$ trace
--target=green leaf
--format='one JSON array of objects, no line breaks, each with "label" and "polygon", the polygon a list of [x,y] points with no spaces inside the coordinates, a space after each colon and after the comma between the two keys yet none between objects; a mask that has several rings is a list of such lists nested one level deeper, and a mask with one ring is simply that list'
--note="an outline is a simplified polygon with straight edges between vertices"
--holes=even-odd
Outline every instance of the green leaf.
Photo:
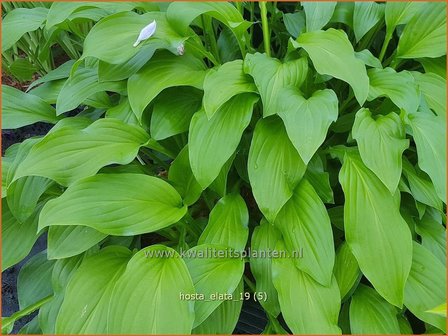
[{"label": "green leaf", "polygon": [[347,242],[358,263],[361,270],[378,292],[382,296],[389,302],[398,307],[402,306],[403,300],[404,286],[409,273],[412,259],[412,240],[411,233],[407,224],[401,216],[393,196],[383,184],[362,162],[358,154],[352,153],[346,153],[343,165],[339,175],[339,179],[345,195],[344,215],[345,237]]},{"label": "green leaf", "polygon": [[433,73],[445,79],[446,79],[446,56],[442,56],[444,57],[434,58],[422,58],[417,60],[423,65],[423,66],[426,73]]},{"label": "green leaf", "polygon": [[[110,91],[115,92],[121,92],[126,90],[125,82],[98,82],[97,68],[87,68],[81,67],[76,70],[76,72],[67,79],[57,97],[56,106],[57,115],[76,109],[81,104],[87,101],[88,98],[100,92]],[[104,107],[110,107],[110,102],[109,104]]]},{"label": "green leaf", "polygon": [[[77,181],[66,190],[62,196],[48,202],[43,209],[40,216],[39,228],[55,225],[77,225],[88,226],[106,234],[127,236],[156,231],[179,221],[185,214],[187,209],[182,203],[180,196],[175,189],[166,182],[158,178],[141,174],[100,174]],[[102,209],[102,213],[98,215],[98,209]]]},{"label": "green leaf", "polygon": [[64,300],[57,318],[55,330],[59,334],[101,334],[107,332],[107,316],[111,299],[112,291],[118,279],[124,272],[127,264],[132,254],[127,248],[116,246],[111,246],[102,250],[97,254],[86,258],[81,265],[76,271],[68,283],[65,293]]},{"label": "green leaf", "polygon": [[[193,327],[196,327],[202,323],[224,300],[217,297],[213,299],[212,295],[217,293],[220,294],[232,294],[238,286],[244,271],[244,260],[240,258],[233,258],[229,256],[229,248],[224,246],[217,245],[203,244],[195,247],[185,252],[184,260],[191,275],[197,294],[204,294],[204,300],[197,300],[194,302],[195,306],[195,317]],[[224,257],[218,257],[221,253]],[[178,299],[178,293],[175,299]]]},{"label": "green leaf", "polygon": [[442,211],[443,203],[437,195],[434,185],[426,174],[420,171],[416,172],[416,171],[406,158],[403,161],[403,173],[406,177],[409,183],[410,189],[415,200],[422,203],[430,206]]},{"label": "green leaf", "polygon": [[442,304],[428,311],[428,312],[436,314],[441,316],[446,317],[447,313],[447,306],[446,302]]},{"label": "green leaf", "polygon": [[281,112],[278,103],[278,94],[286,87],[300,87],[306,79],[308,68],[307,60],[303,58],[282,63],[282,62],[274,58],[271,58],[265,54],[256,53],[254,54],[247,54],[244,63],[244,72],[251,75],[254,79],[255,84],[261,96],[263,104],[263,116],[266,117]]},{"label": "green leaf", "polygon": [[339,247],[336,253],[335,263],[334,268],[334,276],[337,282],[342,300],[350,295],[347,295],[356,287],[360,280],[362,275],[355,257],[351,251],[349,245],[344,241]]},{"label": "green leaf", "polygon": [[385,12],[386,30],[388,35],[392,36],[393,32],[398,25],[406,24],[420,11],[422,7],[422,3],[409,1],[410,2],[400,2],[386,2],[385,7]]},{"label": "green leaf", "polygon": [[433,58],[446,55],[446,4],[436,2],[434,3],[425,3],[421,9],[413,17],[405,27],[400,37],[397,49],[397,58],[412,58],[429,57]]},{"label": "green leaf", "polygon": [[256,281],[256,292],[266,292],[267,299],[259,302],[265,310],[270,314],[275,317],[279,316],[280,309],[277,292],[274,286],[272,278],[272,259],[266,256],[267,251],[274,251],[278,240],[281,239],[281,234],[275,226],[262,219],[259,226],[256,226],[253,232],[251,242],[251,250],[257,253],[257,256],[251,255],[250,260],[250,268]]},{"label": "green leaf", "polygon": [[311,97],[307,99],[293,89],[286,89],[281,91],[279,95],[280,101],[280,110],[278,114],[283,120],[289,137],[294,146],[297,150],[305,164],[307,164],[320,146],[324,141],[331,123],[337,120],[338,114],[338,100],[334,91],[328,89],[315,91]]},{"label": "green leaf", "polygon": [[[335,278],[332,279],[330,286],[325,287],[316,282],[307,274],[296,268],[292,259],[279,257],[272,260],[272,275],[275,288],[277,289],[279,301],[283,316],[288,326],[294,334],[340,334],[341,331],[337,325],[340,306],[340,300],[339,291]],[[283,244],[280,240],[277,246],[278,253],[285,250]]]},{"label": "green leaf", "polygon": [[198,17],[203,14],[206,14],[220,21],[230,28],[238,38],[241,38],[244,33],[251,24],[250,22],[245,21],[240,13],[231,3],[223,2],[174,2],[169,5],[167,12],[167,18],[172,27],[181,34],[185,36],[190,33],[189,25]]},{"label": "green leaf", "polygon": [[436,327],[446,333],[446,317],[440,316],[433,314],[428,311],[446,301],[446,266],[437,259],[433,254],[420,244],[414,242],[413,249],[413,258],[411,271],[405,289],[404,304],[416,317]]},{"label": "green leaf", "polygon": [[[166,49],[177,55],[178,51],[182,47],[186,38],[182,37],[175,32],[167,21],[165,13],[161,12],[148,12],[142,15],[136,13],[131,11],[125,11],[107,17],[98,22],[89,32],[84,41],[84,46],[82,60],[90,56],[112,64],[121,64],[127,61],[136,55],[140,50],[150,45],[153,50],[160,49]],[[136,47],[133,46],[142,29],[153,21],[155,19],[157,26],[156,31],[152,37],[142,42]]]},{"label": "green leaf", "polygon": [[203,189],[207,188],[217,177],[224,165],[234,153],[237,148],[244,131],[249,124],[252,116],[253,106],[258,100],[258,96],[251,94],[241,94],[232,98],[218,110],[209,121],[205,112],[201,110],[194,115],[190,123],[189,142],[189,154],[191,167],[194,175]]},{"label": "green leaf", "polygon": [[31,81],[33,78],[33,74],[39,69],[31,63],[28,59],[24,58],[16,58],[10,65],[8,69],[10,73],[20,81]]},{"label": "green leaf", "polygon": [[135,115],[132,110],[127,97],[126,96],[122,96],[120,102],[116,105],[108,109],[105,114],[106,118],[112,118],[120,120],[127,124],[138,125],[139,125],[139,123]]},{"label": "green leaf", "polygon": [[41,121],[55,124],[58,120],[55,113],[55,109],[40,98],[33,95],[25,93],[12,87],[6,85],[2,85],[2,129],[13,129],[32,124]]},{"label": "green leaf", "polygon": [[232,295],[236,299],[232,300],[226,300],[217,307],[207,319],[198,326],[192,330],[192,334],[230,334],[234,331],[239,318],[243,302],[240,298],[240,293],[244,293],[244,282],[242,279]]},{"label": "green leaf", "polygon": [[189,156],[188,145],[181,150],[181,151],[176,158],[171,164],[170,168],[168,172],[168,179],[176,189],[179,193],[183,200],[184,204],[191,205],[195,203],[200,197],[202,192],[202,188],[195,178],[192,171],[189,160]]},{"label": "green leaf", "polygon": [[170,248],[162,245],[153,245],[142,250],[135,254],[129,262],[125,271],[115,285],[113,289],[108,317],[107,334],[118,334],[122,333],[133,334],[191,334],[195,313],[193,309],[193,302],[179,299],[181,294],[194,294],[195,290],[186,265],[177,253]]},{"label": "green leaf", "polygon": [[306,25],[306,17],[304,11],[299,11],[301,12],[289,13],[283,13],[283,19],[286,29],[291,36],[296,39],[299,35],[305,31]]},{"label": "green leaf", "polygon": [[204,79],[204,85],[203,83],[204,93],[203,106],[208,118],[211,119],[214,114],[230,99],[236,95],[248,92],[256,93],[257,89],[250,77],[243,72],[243,60],[236,60],[234,61],[225,63],[216,69],[210,69]]},{"label": "green leaf", "polygon": [[330,184],[330,177],[329,173],[324,171],[323,162],[319,155],[315,155],[308,164],[306,174],[305,172],[305,177],[310,183],[324,203],[330,203],[334,204],[334,197],[332,188]]},{"label": "green leaf", "polygon": [[353,16],[353,27],[356,39],[358,41],[368,32],[383,18],[385,9],[385,5],[371,1],[367,2],[355,2]]},{"label": "green leaf", "polygon": [[397,73],[393,68],[377,69],[369,69],[368,74],[370,81],[370,86],[368,100],[371,101],[379,97],[389,97],[395,105],[406,110],[409,113],[414,113],[419,105],[419,95],[412,75],[408,72],[401,72]]},{"label": "green leaf", "polygon": [[72,225],[74,226],[53,226],[48,229],[48,259],[59,259],[71,257],[79,254],[87,250],[108,236],[89,227]]},{"label": "green leaf", "polygon": [[24,176],[41,176],[46,177],[66,186],[84,177],[93,175],[102,167],[113,163],[126,164],[132,161],[136,156],[139,148],[149,140],[148,136],[141,128],[125,124],[119,120],[109,119],[100,119],[84,129],[78,129],[70,127],[65,127],[46,135],[40,142],[33,146],[28,155],[17,168],[14,178],[14,181]]},{"label": "green leaf", "polygon": [[26,257],[28,255],[39,236],[37,232],[39,211],[37,211],[24,222],[20,222],[14,217],[4,199],[2,202],[2,228],[1,226],[2,234],[2,271],[3,271],[16,264]]},{"label": "green leaf", "polygon": [[446,128],[445,118],[420,112],[408,116],[407,122],[411,126],[414,139],[417,147],[418,161],[419,167],[429,175],[435,187],[437,194],[442,201],[446,203],[446,152],[445,148]]},{"label": "green leaf", "polygon": [[405,138],[405,131],[404,126],[400,118],[396,113],[392,112],[387,115],[380,115],[375,118],[371,115],[370,109],[362,108],[356,114],[355,120],[352,131],[352,136],[357,141],[361,157],[364,163],[384,184],[393,195],[397,189],[402,170],[402,157],[404,150],[409,147],[409,140]]},{"label": "green leaf", "polygon": [[[128,83],[128,89],[129,101],[134,112],[140,121],[146,107],[160,92],[169,87],[184,86],[192,86],[201,90],[205,73],[205,67],[202,61],[188,54],[181,57],[164,52],[156,54],[143,68],[129,78]],[[151,83],[154,85],[147,85]]]},{"label": "green leaf", "polygon": [[382,65],[378,58],[377,58],[367,49],[365,49],[358,52],[355,51],[355,57],[361,60],[365,63],[365,65],[370,67],[382,69]]},{"label": "green leaf", "polygon": [[369,80],[364,63],[356,57],[352,46],[346,34],[342,31],[331,28],[325,31],[318,31],[301,34],[293,45],[296,47],[302,47],[309,55],[317,72],[323,75],[329,75],[347,82],[352,88],[356,98],[360,105],[364,103],[367,97],[369,89]]},{"label": "green leaf", "polygon": [[12,47],[25,33],[37,30],[46,20],[48,9],[43,7],[36,7],[31,9],[25,8],[16,8],[8,12],[2,19],[2,52],[4,52]]},{"label": "green leaf", "polygon": [[51,281],[51,277],[54,265],[54,262],[47,260],[46,251],[42,251],[31,258],[26,263],[20,270],[17,280],[17,290],[19,306],[20,311],[34,304],[52,294],[53,290]]},{"label": "green leaf", "polygon": [[352,297],[350,305],[350,320],[351,332],[354,334],[400,334],[400,329],[397,317],[397,309],[386,301],[373,289],[364,285],[360,285],[357,289]]},{"label": "green leaf", "polygon": [[297,252],[303,249],[306,253],[305,257],[295,259],[295,264],[297,268],[311,276],[316,281],[325,286],[329,286],[332,280],[332,272],[334,264],[335,255],[332,230],[330,220],[324,205],[314,189],[306,179],[302,179],[295,189],[291,198],[286,203],[278,214],[275,221],[275,226],[281,231],[287,250],[291,253]]},{"label": "green leaf", "polygon": [[331,2],[301,2],[302,6],[303,6],[306,18],[306,31],[309,32],[316,31],[321,29],[329,22],[333,15],[337,2],[329,1]]},{"label": "green leaf", "polygon": [[305,173],[306,167],[296,150],[288,138],[285,128],[281,120],[276,117],[259,120],[255,128],[248,159],[248,172],[253,194],[258,205],[261,211],[270,223],[273,223],[278,213],[283,206],[292,196],[295,188]]},{"label": "green leaf", "polygon": [[423,74],[416,72],[412,72],[419,88],[426,100],[429,106],[437,115],[445,118],[446,116],[447,105],[446,104],[446,79],[437,75],[433,73],[427,73]]},{"label": "green leaf", "polygon": [[422,245],[430,251],[434,256],[438,258],[440,262],[445,263],[446,261],[446,230],[444,226],[429,215],[425,214],[421,220],[416,221],[417,224],[415,228],[416,232],[422,237]]},{"label": "green leaf", "polygon": [[39,199],[53,183],[51,180],[45,178],[34,176],[20,178],[9,186],[8,191],[7,200],[10,211],[19,222],[25,222],[33,213],[36,209]]},{"label": "green leaf", "polygon": [[156,140],[161,140],[188,131],[191,119],[195,112],[200,111],[202,100],[202,94],[199,90],[189,87],[177,87],[173,88],[169,88],[160,93],[154,100],[153,110],[151,118],[150,129],[151,136]]},{"label": "green leaf", "polygon": [[208,223],[201,235],[198,241],[198,244],[207,244],[227,246],[238,251],[244,250],[246,245],[249,233],[248,225],[249,217],[248,210],[243,198],[238,194],[229,194],[220,199],[210,213]]}]

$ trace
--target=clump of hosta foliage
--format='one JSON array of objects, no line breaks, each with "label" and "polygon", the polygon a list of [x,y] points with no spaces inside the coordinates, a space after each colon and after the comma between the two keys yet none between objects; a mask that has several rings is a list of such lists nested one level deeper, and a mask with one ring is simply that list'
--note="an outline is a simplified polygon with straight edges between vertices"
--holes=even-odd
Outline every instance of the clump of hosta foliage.
[{"label": "clump of hosta foliage", "polygon": [[[48,249],[32,257],[21,270],[18,279],[19,312],[2,320],[5,333],[11,331],[14,321],[38,309],[38,314],[22,331],[28,333],[96,334],[233,333],[247,292],[258,299],[268,318],[265,333],[323,334],[446,333],[446,243],[445,239],[446,173],[446,4],[441,2],[277,3],[56,3],[28,8],[9,8],[3,21],[3,56],[6,66],[22,56],[43,74],[24,91],[3,85],[2,129],[13,129],[39,122],[55,124],[46,135],[30,138],[7,149],[2,161],[2,270],[21,262],[41,234],[47,236]],[[199,257],[183,252],[240,251],[248,249],[302,254],[298,257]],[[39,60],[50,58],[45,67],[39,67]],[[224,294],[233,294],[233,300],[224,299]]]}]

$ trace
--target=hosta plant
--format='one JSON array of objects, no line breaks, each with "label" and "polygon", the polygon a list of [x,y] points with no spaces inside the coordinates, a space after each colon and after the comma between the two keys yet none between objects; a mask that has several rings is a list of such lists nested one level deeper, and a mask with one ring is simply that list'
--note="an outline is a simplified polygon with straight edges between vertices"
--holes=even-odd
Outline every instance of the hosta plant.
[{"label": "hosta plant", "polygon": [[[234,332],[244,300],[257,300],[266,314],[265,333],[324,334],[446,333],[446,5],[442,2],[341,2],[261,3],[191,2],[154,3],[58,2],[21,12],[17,22],[11,19],[19,9],[10,9],[3,21],[3,31],[14,31],[14,41],[25,47],[31,30],[40,37],[63,30],[78,52],[44,75],[30,84],[27,92],[2,85],[2,129],[15,129],[41,121],[53,125],[47,135],[29,138],[6,149],[2,161],[2,271],[24,260],[39,237],[46,236],[47,249],[31,257],[21,269],[18,279],[19,312],[3,318],[3,332],[11,332],[15,321],[37,310],[38,314],[21,332],[52,334],[218,334]],[[41,15],[31,28],[29,24],[36,9]]]}]

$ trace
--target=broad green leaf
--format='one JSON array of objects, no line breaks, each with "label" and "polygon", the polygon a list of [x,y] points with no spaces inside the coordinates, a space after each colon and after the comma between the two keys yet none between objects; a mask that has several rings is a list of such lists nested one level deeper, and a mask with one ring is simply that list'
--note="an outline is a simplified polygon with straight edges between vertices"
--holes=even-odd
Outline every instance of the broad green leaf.
[{"label": "broad green leaf", "polygon": [[320,31],[310,32],[302,34],[298,37],[297,42],[293,43],[295,47],[302,47],[309,55],[317,72],[323,75],[329,75],[344,81],[348,83],[352,88],[356,98],[360,105],[364,103],[367,97],[369,89],[369,79],[366,72],[364,62],[355,57],[353,48],[346,34],[342,31],[331,28],[325,31]]},{"label": "broad green leaf", "polygon": [[248,210],[243,198],[238,194],[229,194],[220,199],[210,213],[208,223],[198,240],[198,244],[207,244],[227,246],[238,251],[242,251],[245,249],[249,233],[248,225],[249,219],[249,215]]},{"label": "broad green leaf", "polygon": [[190,334],[195,316],[193,308],[193,301],[181,300],[180,294],[195,294],[193,283],[185,263],[175,251],[168,247],[161,245],[153,245],[136,253],[129,262],[124,273],[116,283],[111,296],[110,307],[108,318],[107,334]]},{"label": "broad green leaf", "polygon": [[167,18],[172,27],[181,34],[184,35],[190,34],[189,25],[198,17],[202,14],[206,14],[222,22],[233,31],[238,38],[241,38],[244,33],[251,24],[250,22],[245,21],[240,13],[231,3],[225,2],[171,2],[167,10]]},{"label": "broad green leaf", "polygon": [[102,167],[113,163],[126,164],[132,161],[136,156],[139,148],[149,140],[148,136],[141,128],[125,124],[119,120],[109,119],[100,119],[84,129],[79,129],[67,127],[58,130],[47,135],[38,143],[34,145],[28,155],[16,169],[14,180],[24,176],[41,176],[46,177],[66,186],[81,178],[93,175]]},{"label": "broad green leaf", "polygon": [[301,2],[302,6],[303,6],[306,18],[306,31],[309,32],[316,31],[321,29],[329,22],[333,15],[334,10],[336,6],[337,2],[330,1],[328,2],[310,2]]},{"label": "broad green leaf", "polygon": [[2,85],[2,129],[13,129],[32,124],[41,121],[55,124],[58,120],[55,113],[55,109],[50,105],[38,97],[31,94],[28,94],[7,85]]},{"label": "broad green leaf", "polygon": [[37,211],[24,222],[19,222],[12,214],[5,200],[2,200],[2,224],[1,228],[2,236],[2,271],[3,271],[16,264],[26,257],[28,255],[39,236],[37,232],[39,211]]},{"label": "broad green leaf", "polygon": [[353,290],[358,283],[361,278],[362,274],[357,263],[356,259],[350,249],[349,245],[344,241],[339,247],[336,253],[334,269],[334,275],[338,285],[340,292],[342,300],[347,297],[349,293]]},{"label": "broad green leaf", "polygon": [[48,30],[54,26],[63,23],[67,19],[73,14],[81,11],[88,8],[98,8],[103,10],[107,13],[111,14],[115,12],[127,11],[131,11],[135,7],[135,3],[120,2],[116,4],[113,4],[105,2],[93,2],[56,2],[52,3],[48,13],[46,25],[46,29]]},{"label": "broad green leaf", "polygon": [[429,2],[424,4],[422,8],[415,14],[405,27],[402,33],[398,44],[396,58],[414,58],[429,57],[434,58],[446,55],[446,4],[441,2]]},{"label": "broad green leaf", "polygon": [[357,42],[378,23],[383,18],[385,9],[385,5],[371,1],[366,2],[355,2],[353,16],[353,27],[356,39]]},{"label": "broad green leaf", "polygon": [[417,201],[435,208],[441,211],[443,206],[442,202],[437,195],[434,185],[426,174],[426,173],[419,171],[417,172],[405,157],[403,161],[403,173],[406,177],[408,181],[411,192],[416,201]]},{"label": "broad green leaf", "polygon": [[134,74],[139,70],[151,59],[154,54],[156,50],[150,45],[147,45],[142,48],[132,57],[124,63],[117,64],[113,64],[105,62],[100,60],[98,64],[98,77],[100,82],[107,81],[116,81],[123,80],[128,78]]},{"label": "broad green leaf", "polygon": [[398,186],[402,170],[402,157],[403,153],[409,146],[409,140],[405,138],[405,131],[404,126],[400,118],[396,113],[392,112],[387,115],[380,115],[375,118],[371,115],[370,109],[362,108],[356,114],[355,120],[352,131],[353,138],[356,139],[361,157],[364,163],[384,184],[393,195]]},{"label": "broad green leaf", "polygon": [[[97,68],[89,68],[79,67],[74,74],[70,76],[64,84],[57,98],[56,107],[57,115],[76,109],[81,103],[85,102],[88,98],[97,93],[106,91],[119,92],[126,90],[126,82],[98,82]],[[110,106],[110,103],[106,106],[106,107]]]},{"label": "broad green leaf", "polygon": [[122,96],[120,102],[116,105],[108,109],[105,114],[106,118],[114,118],[122,121],[127,124],[138,125],[139,125],[139,123],[135,115],[132,110],[127,97],[126,96]]},{"label": "broad green leaf", "polygon": [[38,317],[39,321],[39,325],[44,334],[54,334],[56,321],[59,312],[63,301],[66,288],[69,281],[81,263],[85,255],[83,255],[57,260],[54,265],[51,278],[54,295],[51,301],[48,302],[40,308]]},{"label": "broad green leaf", "polygon": [[421,220],[416,221],[417,223],[415,229],[418,234],[422,237],[422,245],[426,248],[436,257],[443,263],[447,262],[446,261],[446,230],[444,226],[429,215],[425,214]]},{"label": "broad green leaf", "polygon": [[379,97],[387,97],[391,99],[394,104],[401,108],[405,109],[409,113],[414,113],[419,105],[419,95],[412,75],[408,72],[401,72],[397,73],[393,68],[386,68],[384,69],[370,69],[367,71],[370,81],[370,86],[368,100],[371,101]]},{"label": "broad green leaf", "polygon": [[283,207],[278,214],[275,220],[275,226],[281,231],[286,247],[291,254],[301,250],[307,251],[303,258],[299,258],[295,259],[295,264],[297,268],[311,276],[316,281],[325,286],[329,286],[332,280],[332,274],[335,258],[335,254],[331,224],[325,207],[315,190],[306,179],[302,179],[295,189],[292,196]]},{"label": "broad green leaf", "polygon": [[166,89],[155,98],[154,101],[153,111],[151,116],[150,131],[151,136],[156,140],[161,140],[188,131],[192,116],[201,108],[202,99],[202,95],[199,90],[189,87],[177,87]]},{"label": "broad green leaf", "polygon": [[411,233],[407,224],[401,216],[393,196],[380,180],[364,165],[357,153],[346,153],[343,165],[339,175],[339,180],[342,186],[345,198],[344,213],[345,238],[363,273],[379,293],[390,303],[398,307],[402,306],[403,300],[404,286],[410,270],[412,258],[412,240]]},{"label": "broad green leaf", "polygon": [[46,251],[42,251],[31,258],[26,262],[20,270],[17,280],[17,290],[19,306],[19,309],[24,309],[34,304],[52,294],[53,290],[51,281],[51,277],[54,265],[54,262],[47,260]]},{"label": "broad green leaf", "polygon": [[414,241],[413,250],[413,258],[411,271],[405,289],[404,304],[417,318],[430,324],[445,332],[446,330],[446,317],[440,316],[433,314],[428,311],[446,301],[446,266],[442,263],[429,251],[423,246]]},{"label": "broad green leaf", "polygon": [[219,173],[219,174],[215,180],[210,184],[209,188],[217,193],[219,196],[224,197],[227,193],[227,184],[228,176],[229,172],[232,167],[235,156],[235,154],[234,153],[224,165]]},{"label": "broad green leaf", "polygon": [[250,268],[256,281],[256,292],[265,292],[267,297],[266,301],[260,301],[260,303],[268,313],[275,317],[279,316],[280,309],[277,292],[274,286],[272,278],[272,258],[270,258],[266,255],[267,251],[274,251],[278,240],[281,239],[281,234],[275,226],[262,219],[259,226],[256,226],[252,235],[251,244],[251,249],[253,253],[256,252],[257,256],[251,255],[250,260]]},{"label": "broad green leaf", "polygon": [[422,58],[417,60],[423,65],[423,66],[426,73],[433,73],[445,79],[446,79],[446,56],[442,56],[444,57],[434,58]]},{"label": "broad green leaf", "polygon": [[414,333],[410,324],[407,318],[403,315],[398,315],[397,317],[400,330],[400,334],[414,334]]},{"label": "broad green leaf", "polygon": [[19,222],[25,222],[33,213],[36,209],[39,200],[42,195],[53,183],[51,180],[41,177],[35,176],[27,176],[19,179],[10,185],[8,189],[7,201],[10,211]]},{"label": "broad green leaf", "polygon": [[348,26],[348,27],[353,28],[353,18],[354,6],[354,2],[337,2],[337,4],[334,11],[333,17],[332,17],[330,22],[336,22],[343,23]]},{"label": "broad green leaf", "polygon": [[296,39],[299,35],[305,31],[306,27],[306,17],[304,11],[299,11],[301,12],[289,13],[283,13],[283,20],[286,29],[291,36]]},{"label": "broad green leaf", "polygon": [[132,255],[131,251],[123,247],[115,246],[111,246],[102,250],[97,254],[91,256],[85,259],[68,283],[65,293],[64,300],[57,318],[55,330],[57,334],[103,334],[107,333],[107,316],[111,299],[112,291],[117,281],[124,272],[127,264]]},{"label": "broad green leaf", "polygon": [[79,254],[87,250],[108,236],[89,227],[73,225],[74,226],[53,226],[48,229],[48,259],[59,259],[71,257]]},{"label": "broad green leaf", "polygon": [[2,52],[4,52],[12,47],[25,33],[37,30],[46,20],[48,9],[43,7],[36,7],[31,9],[25,8],[16,8],[6,14],[2,19]]},{"label": "broad green leaf", "polygon": [[365,63],[365,65],[370,67],[383,69],[383,67],[379,59],[374,56],[373,55],[368,49],[365,49],[358,52],[355,51],[355,57],[361,60]]},{"label": "broad green leaf", "polygon": [[[182,37],[175,32],[167,21],[165,13],[161,12],[148,12],[142,15],[136,13],[131,11],[124,11],[107,17],[98,22],[90,31],[84,41],[84,45],[83,54],[81,59],[91,56],[106,62],[113,64],[120,64],[126,62],[137,54],[139,50],[151,46],[153,50],[160,49],[167,49],[177,55],[181,49],[186,38]],[[155,19],[157,26],[156,31],[152,37],[142,42],[136,47],[133,46],[142,29],[153,21]]]},{"label": "broad green leaf", "polygon": [[278,114],[283,120],[289,137],[294,146],[297,150],[305,164],[309,162],[319,147],[324,141],[331,123],[337,120],[338,114],[338,100],[334,91],[328,89],[315,91],[311,97],[307,99],[294,89],[286,89],[279,92],[280,108]]},{"label": "broad green leaf", "polygon": [[[272,260],[272,275],[275,288],[277,289],[279,301],[283,316],[288,326],[294,334],[340,334],[341,332],[337,325],[340,306],[340,301],[339,290],[334,276],[329,287],[325,287],[316,282],[307,274],[296,268],[292,259],[279,257]],[[280,240],[276,247],[279,252],[286,250]]]},{"label": "broad green leaf", "polygon": [[208,118],[211,119],[214,114],[230,99],[234,96],[242,93],[251,92],[257,92],[256,87],[250,77],[243,72],[243,60],[237,60],[225,63],[216,69],[210,69],[205,77],[203,86],[204,90],[203,106]]},{"label": "broad green leaf", "polygon": [[[40,216],[39,228],[55,225],[78,225],[87,226],[106,234],[127,236],[156,231],[179,221],[185,214],[187,209],[183,204],[180,196],[175,189],[166,182],[158,178],[141,174],[99,174],[94,176],[77,181],[66,190],[62,196],[48,202],[43,209]],[[102,209],[101,214],[98,213],[98,209]]]},{"label": "broad green leaf", "polygon": [[393,1],[385,3],[385,17],[387,34],[391,36],[397,25],[406,24],[420,11],[422,7],[422,3],[410,1],[409,2],[403,1],[404,2],[396,1],[398,2]]},{"label": "broad green leaf", "polygon": [[[146,107],[160,92],[169,87],[182,86],[192,86],[202,90],[203,79],[205,75],[205,67],[202,61],[188,54],[181,57],[164,52],[156,54],[148,63],[128,80],[128,89],[129,101],[134,112],[139,120],[142,118],[143,112]],[[152,86],[147,84],[152,82]]]},{"label": "broad green leaf", "polygon": [[33,74],[38,70],[37,67],[32,64],[28,59],[22,58],[16,58],[10,65],[8,69],[9,72],[21,82],[30,81],[33,79]]},{"label": "broad green leaf", "polygon": [[217,307],[207,319],[194,329],[192,330],[192,334],[228,334],[232,334],[239,319],[240,314],[243,302],[240,298],[240,293],[244,293],[244,282],[242,279],[232,295],[235,300],[226,300]]},{"label": "broad green leaf", "polygon": [[[213,294],[232,294],[238,286],[244,271],[244,259],[229,256],[229,248],[224,246],[207,244],[201,244],[185,252],[184,260],[191,275],[197,294],[204,294],[204,300],[197,300],[194,302],[195,308],[195,316],[193,328],[199,326],[224,300],[218,297],[212,297]],[[175,299],[178,299],[178,293]]]},{"label": "broad green leaf", "polygon": [[310,183],[324,203],[330,203],[334,204],[334,199],[333,192],[332,188],[330,184],[330,177],[328,172],[324,171],[323,163],[321,159],[318,155],[315,155],[308,164],[306,174],[305,172],[305,177]]},{"label": "broad green leaf", "polygon": [[303,58],[282,63],[282,62],[274,58],[271,58],[265,54],[256,53],[254,54],[247,54],[244,63],[244,72],[252,76],[260,94],[263,104],[263,116],[266,117],[280,112],[278,104],[278,94],[286,87],[300,87],[306,79],[308,68],[307,60]]},{"label": "broad green leaf", "polygon": [[430,108],[439,116],[446,117],[446,112],[447,108],[446,103],[446,79],[437,75],[433,73],[427,73],[423,74],[416,72],[412,72],[416,80],[417,85],[425,98]]},{"label": "broad green leaf", "polygon": [[259,120],[255,128],[248,159],[248,172],[253,194],[258,205],[262,213],[270,223],[273,223],[278,213],[283,206],[292,196],[295,188],[305,173],[306,167],[287,135],[285,128],[281,120],[276,117],[272,117]]},{"label": "broad green leaf", "polygon": [[249,124],[252,116],[253,106],[258,100],[258,96],[251,94],[241,94],[232,98],[226,103],[209,119],[203,110],[196,113],[193,117],[190,124],[189,141],[189,154],[191,167],[195,177],[203,189],[207,188],[217,177],[224,165],[234,153],[237,148],[244,131]]},{"label": "broad green leaf", "polygon": [[412,129],[412,134],[417,147],[418,161],[419,167],[429,175],[435,187],[437,194],[442,201],[446,203],[446,149],[445,151],[446,127],[445,118],[420,112],[408,116],[408,122]]},{"label": "broad green leaf", "polygon": [[199,198],[202,192],[202,188],[195,178],[192,171],[189,160],[189,156],[188,145],[181,150],[181,151],[176,158],[171,164],[170,168],[168,172],[168,179],[176,189],[179,193],[183,200],[184,204],[191,205],[195,203]]},{"label": "broad green leaf", "polygon": [[351,332],[354,334],[400,334],[400,329],[397,317],[397,309],[392,305],[386,301],[373,289],[364,285],[360,285],[357,289],[352,297],[350,305],[350,320]]}]

